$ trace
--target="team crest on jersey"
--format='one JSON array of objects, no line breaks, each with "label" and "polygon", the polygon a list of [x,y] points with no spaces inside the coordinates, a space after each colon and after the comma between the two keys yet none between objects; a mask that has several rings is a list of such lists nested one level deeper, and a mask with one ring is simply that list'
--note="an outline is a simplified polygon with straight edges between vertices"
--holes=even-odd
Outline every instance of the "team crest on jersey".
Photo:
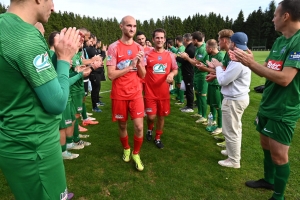
[{"label": "team crest on jersey", "polygon": [[166,73],[167,63],[165,64],[155,64],[153,67],[153,73],[156,74],[165,74]]},{"label": "team crest on jersey", "polygon": [[267,67],[273,70],[277,71],[281,71],[283,67],[283,61],[269,60],[267,64]]},{"label": "team crest on jersey", "polygon": [[76,60],[76,64],[77,66],[81,64],[80,63],[79,60]]},{"label": "team crest on jersey", "polygon": [[112,56],[108,55],[107,58],[107,59],[109,62],[112,58]]},{"label": "team crest on jersey", "polygon": [[49,62],[49,57],[47,52],[44,54],[38,55],[34,58],[33,63],[33,64],[36,68],[36,71],[39,72],[40,72],[47,69],[51,67],[51,64]]},{"label": "team crest on jersey", "polygon": [[132,51],[131,50],[127,50],[127,53],[129,56],[132,55]]},{"label": "team crest on jersey", "polygon": [[286,45],[285,48],[284,46],[280,52],[280,54],[281,54],[285,53],[286,49]]},{"label": "team crest on jersey", "polygon": [[300,61],[300,52],[291,52],[290,57],[289,55],[289,60]]},{"label": "team crest on jersey", "polygon": [[203,55],[199,54],[197,56],[199,59],[203,57]]},{"label": "team crest on jersey", "polygon": [[162,59],[162,57],[160,56],[158,56],[158,61],[161,61]]}]

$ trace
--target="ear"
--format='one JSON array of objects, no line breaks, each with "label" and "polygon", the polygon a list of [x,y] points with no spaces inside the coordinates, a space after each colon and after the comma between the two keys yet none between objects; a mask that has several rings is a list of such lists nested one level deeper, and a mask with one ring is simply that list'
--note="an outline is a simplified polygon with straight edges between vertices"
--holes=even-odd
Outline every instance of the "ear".
[{"label": "ear", "polygon": [[289,19],[290,19],[290,14],[286,12],[286,13],[283,14],[283,20],[286,21]]},{"label": "ear", "polygon": [[34,1],[38,4],[42,4],[41,3],[42,0],[36,0]]},{"label": "ear", "polygon": [[120,28],[121,30],[123,28],[123,24],[121,22],[119,26]]}]

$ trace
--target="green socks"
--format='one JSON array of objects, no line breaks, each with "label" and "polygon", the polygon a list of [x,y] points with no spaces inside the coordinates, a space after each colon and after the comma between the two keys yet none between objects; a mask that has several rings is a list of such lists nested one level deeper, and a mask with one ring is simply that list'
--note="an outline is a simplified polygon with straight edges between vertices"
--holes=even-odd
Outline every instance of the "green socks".
[{"label": "green socks", "polygon": [[77,118],[75,121],[74,130],[73,139],[75,143],[79,142],[80,141],[79,134],[79,129],[78,125],[79,127],[78,120]]},{"label": "green socks", "polygon": [[216,121],[216,114],[217,112],[215,107],[214,106],[210,106],[210,112],[212,113],[213,117],[213,121]]},{"label": "green socks", "polygon": [[179,89],[178,88],[179,92],[178,90],[179,95],[180,96],[178,96],[181,103],[185,102],[184,101],[184,91]]},{"label": "green socks", "polygon": [[276,171],[274,181],[274,189],[273,198],[275,198],[277,200],[284,200],[284,194],[286,186],[290,173],[290,165],[291,164],[287,163],[283,165],[276,165],[275,163],[275,169]]},{"label": "green socks", "polygon": [[62,152],[66,151],[66,144],[62,145],[61,146]]},{"label": "green socks", "polygon": [[82,114],[81,112],[83,119],[87,119],[88,118],[86,112],[86,107],[85,103],[82,103]]},{"label": "green socks", "polygon": [[203,116],[202,117],[206,118],[207,116],[207,100],[206,96],[202,96],[201,94],[199,95],[200,99],[200,103],[201,113],[199,113]]},{"label": "green socks", "polygon": [[222,128],[222,112],[221,108],[217,109],[216,110],[218,114],[217,122],[218,126],[218,128]]},{"label": "green socks", "polygon": [[263,149],[264,155],[264,177],[265,181],[266,181],[271,184],[275,184],[274,183],[275,167],[273,162],[271,156],[270,150],[267,150]]}]

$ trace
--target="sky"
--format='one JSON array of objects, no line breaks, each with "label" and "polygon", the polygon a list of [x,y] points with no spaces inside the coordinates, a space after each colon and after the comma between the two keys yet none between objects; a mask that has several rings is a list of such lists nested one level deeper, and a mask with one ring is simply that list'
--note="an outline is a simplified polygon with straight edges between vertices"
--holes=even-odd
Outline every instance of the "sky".
[{"label": "sky", "polygon": [[[227,16],[235,20],[237,17],[240,10],[243,10],[245,21],[249,14],[260,7],[261,7],[264,12],[269,6],[271,0],[194,0],[186,1],[188,0],[53,0],[55,11],[62,11],[72,12],[76,14],[84,15],[92,17],[112,18],[116,17],[119,22],[125,15],[130,15],[141,21],[148,20],[152,18],[156,21],[159,17],[160,19],[164,16],[179,16],[182,20],[197,13],[204,15],[212,12],[219,14],[225,18]],[[3,5],[10,5],[10,0],[0,0]],[[281,0],[276,0],[276,4]]]}]

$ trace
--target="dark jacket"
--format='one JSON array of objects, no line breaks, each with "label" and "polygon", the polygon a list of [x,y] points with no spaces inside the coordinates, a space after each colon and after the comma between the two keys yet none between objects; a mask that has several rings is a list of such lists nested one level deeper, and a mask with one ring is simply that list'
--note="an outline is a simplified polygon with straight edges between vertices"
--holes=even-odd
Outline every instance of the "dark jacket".
[{"label": "dark jacket", "polygon": [[[176,57],[176,61],[182,64],[181,66],[182,72],[182,76],[193,76],[194,74],[194,68],[193,70],[194,66],[191,63],[184,59],[180,57]],[[186,46],[185,50],[185,54],[186,53],[188,54],[190,58],[194,58],[195,56],[196,47],[192,44],[192,41],[190,44]]]}]

